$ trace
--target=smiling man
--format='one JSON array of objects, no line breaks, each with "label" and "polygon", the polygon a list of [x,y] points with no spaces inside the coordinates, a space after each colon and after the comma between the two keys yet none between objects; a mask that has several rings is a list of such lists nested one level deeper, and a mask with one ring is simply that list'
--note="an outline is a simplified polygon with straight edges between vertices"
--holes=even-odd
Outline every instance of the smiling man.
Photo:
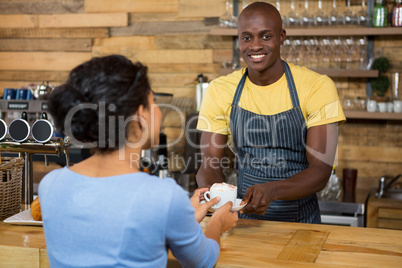
[{"label": "smiling man", "polygon": [[332,169],[338,139],[337,128],[345,119],[333,81],[325,75],[321,75],[306,68],[282,61],[280,55],[280,48],[286,37],[286,32],[282,27],[281,16],[275,7],[268,3],[256,2],[244,9],[238,20],[238,35],[240,51],[247,67],[226,76],[220,77],[212,81],[203,98],[197,128],[202,131],[201,140],[202,164],[197,174],[197,182],[199,186],[209,186],[216,182],[225,181],[221,166],[214,164],[224,157],[225,146],[228,144],[236,154],[238,161],[238,196],[247,204],[243,210],[242,218],[311,223],[321,223],[316,193],[325,187]]}]

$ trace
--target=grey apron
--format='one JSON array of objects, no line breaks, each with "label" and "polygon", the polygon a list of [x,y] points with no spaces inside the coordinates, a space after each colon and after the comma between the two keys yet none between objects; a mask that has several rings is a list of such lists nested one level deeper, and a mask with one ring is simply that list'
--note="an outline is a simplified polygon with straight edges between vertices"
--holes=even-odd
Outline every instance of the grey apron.
[{"label": "grey apron", "polygon": [[[237,87],[232,104],[230,119],[230,127],[234,144],[237,150],[238,166],[238,197],[242,198],[248,187],[258,184],[274,181],[284,180],[302,171],[308,167],[305,145],[306,141],[307,129],[300,105],[292,74],[287,63],[283,61],[284,68],[293,108],[275,115],[262,115],[243,109],[238,105],[247,76],[247,68]],[[292,222],[321,223],[317,198],[315,194],[305,198],[294,200],[279,200],[270,202],[269,207],[264,215],[250,214],[240,214],[241,218]]]}]

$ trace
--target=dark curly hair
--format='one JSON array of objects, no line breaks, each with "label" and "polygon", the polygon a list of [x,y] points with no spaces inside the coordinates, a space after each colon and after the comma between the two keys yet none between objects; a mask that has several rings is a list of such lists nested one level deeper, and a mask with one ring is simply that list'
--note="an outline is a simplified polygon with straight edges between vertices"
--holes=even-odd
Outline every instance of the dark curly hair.
[{"label": "dark curly hair", "polygon": [[101,152],[113,151],[120,148],[124,143],[118,141],[122,131],[126,131],[123,136],[127,138],[127,127],[121,130],[117,120],[110,122],[109,118],[127,118],[134,115],[140,105],[149,106],[148,99],[151,90],[147,74],[147,68],[140,63],[133,63],[125,57],[120,55],[111,55],[103,57],[96,57],[74,68],[70,73],[67,82],[57,87],[50,95],[48,101],[48,109],[53,119],[58,132],[63,135],[70,134],[74,140],[84,143],[96,143],[97,150]]}]

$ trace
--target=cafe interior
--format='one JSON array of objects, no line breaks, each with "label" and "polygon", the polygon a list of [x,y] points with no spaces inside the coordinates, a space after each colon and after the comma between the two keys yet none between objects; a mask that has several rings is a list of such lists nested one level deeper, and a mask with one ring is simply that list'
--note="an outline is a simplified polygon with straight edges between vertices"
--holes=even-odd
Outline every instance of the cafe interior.
[{"label": "cafe interior", "polygon": [[[16,1],[0,0],[0,267],[49,267],[41,221],[35,221],[27,212],[38,193],[38,186],[43,177],[52,170],[78,163],[93,155],[93,148],[80,144],[72,137],[60,135],[54,126],[53,119],[47,112],[47,100],[54,88],[65,82],[71,69],[92,58],[116,54],[123,55],[134,62],[139,61],[148,67],[150,83],[162,115],[159,145],[152,149],[143,150],[141,154],[142,171],[162,178],[171,177],[190,194],[198,188],[196,174],[201,165],[200,132],[196,127],[203,96],[211,81],[246,67],[238,46],[237,19],[242,10],[255,1],[227,0],[113,0],[20,0]],[[338,144],[332,172],[325,187],[317,193],[322,223],[318,225],[240,219],[235,228],[221,235],[221,254],[215,267],[304,267],[309,264],[313,267],[401,267],[402,261],[402,5],[400,0],[273,0],[264,1],[275,6],[281,15],[286,38],[281,47],[281,57],[284,61],[302,66],[329,77],[334,81],[346,121],[338,127]],[[223,171],[227,183],[237,185],[238,170],[235,153],[226,147],[225,154],[229,160]],[[170,252],[167,267],[181,267]],[[211,214],[200,225],[205,228]]]}]

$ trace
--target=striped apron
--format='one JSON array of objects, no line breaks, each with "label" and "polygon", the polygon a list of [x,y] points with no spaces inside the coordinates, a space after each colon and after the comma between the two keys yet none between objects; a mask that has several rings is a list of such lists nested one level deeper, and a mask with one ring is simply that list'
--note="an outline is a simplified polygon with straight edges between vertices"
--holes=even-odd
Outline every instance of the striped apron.
[{"label": "striped apron", "polygon": [[[275,115],[262,115],[243,109],[238,105],[247,76],[247,68],[238,85],[231,106],[230,127],[234,144],[237,150],[238,166],[238,197],[242,199],[248,187],[258,184],[274,181],[284,180],[295,175],[308,167],[305,147],[307,131],[306,123],[301,110],[292,74],[287,63],[283,61],[284,68],[293,108]],[[294,200],[278,200],[270,202],[269,207],[264,215],[250,214],[240,214],[241,218],[292,222],[321,223],[320,214],[316,193],[305,198]]]}]

